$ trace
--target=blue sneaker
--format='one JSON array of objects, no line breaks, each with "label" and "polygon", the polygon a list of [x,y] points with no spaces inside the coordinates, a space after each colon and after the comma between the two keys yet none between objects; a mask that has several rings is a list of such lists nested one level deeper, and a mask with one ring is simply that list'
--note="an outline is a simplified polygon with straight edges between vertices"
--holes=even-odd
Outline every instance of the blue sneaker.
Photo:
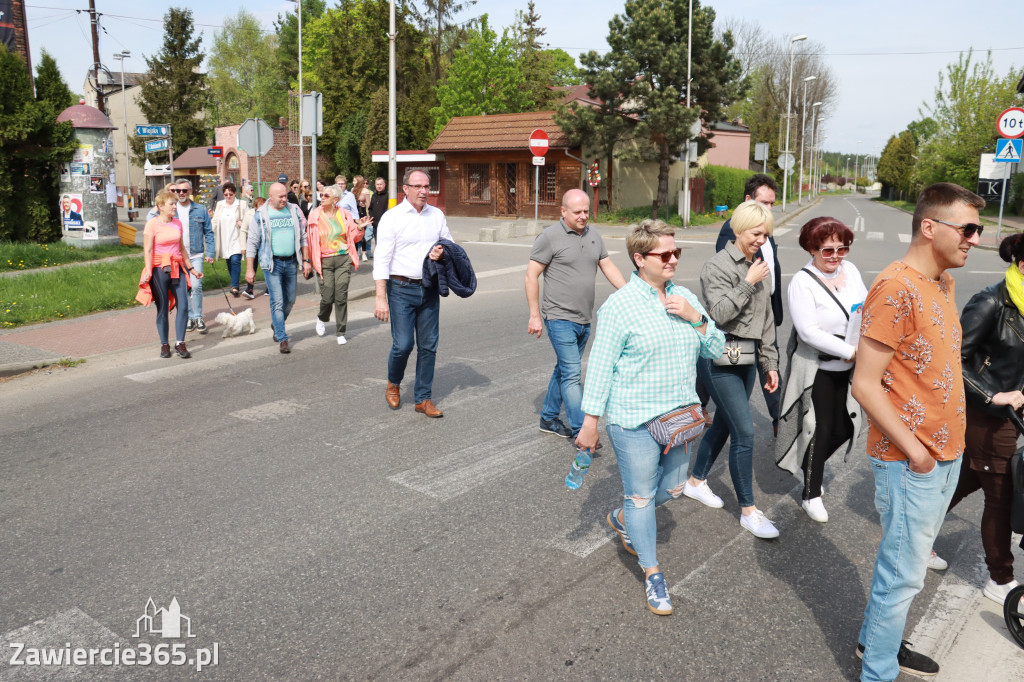
[{"label": "blue sneaker", "polygon": [[657,615],[670,615],[673,611],[672,605],[668,593],[668,587],[663,575],[660,571],[646,578],[645,583],[647,602],[648,609]]},{"label": "blue sneaker", "polygon": [[623,546],[626,551],[636,557],[637,553],[632,545],[625,526],[619,522],[618,516],[621,509],[616,509],[609,513],[606,519],[608,524],[619,536]]}]

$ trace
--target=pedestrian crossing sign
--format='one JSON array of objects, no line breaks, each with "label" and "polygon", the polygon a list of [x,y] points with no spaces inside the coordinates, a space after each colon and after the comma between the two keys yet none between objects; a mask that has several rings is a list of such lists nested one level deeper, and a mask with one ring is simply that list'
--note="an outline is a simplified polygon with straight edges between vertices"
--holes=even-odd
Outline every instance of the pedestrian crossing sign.
[{"label": "pedestrian crossing sign", "polygon": [[1021,161],[1022,149],[1022,144],[1024,144],[1024,140],[1020,139],[1016,139],[998,138],[994,161],[999,162],[1009,162],[1016,163]]}]

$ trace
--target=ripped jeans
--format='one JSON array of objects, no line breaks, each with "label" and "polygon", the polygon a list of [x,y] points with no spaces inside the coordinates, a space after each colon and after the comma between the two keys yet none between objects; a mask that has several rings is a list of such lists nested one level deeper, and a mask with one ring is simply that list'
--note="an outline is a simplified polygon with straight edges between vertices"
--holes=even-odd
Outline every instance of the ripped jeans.
[{"label": "ripped jeans", "polygon": [[609,424],[606,428],[607,435],[614,449],[623,485],[623,518],[630,540],[637,552],[640,567],[652,568],[658,565],[656,549],[657,530],[655,508],[669,500],[680,496],[686,479],[690,457],[690,444],[673,447],[667,454],[662,454],[663,446],[658,444],[643,425],[635,429],[627,429],[615,424]]}]

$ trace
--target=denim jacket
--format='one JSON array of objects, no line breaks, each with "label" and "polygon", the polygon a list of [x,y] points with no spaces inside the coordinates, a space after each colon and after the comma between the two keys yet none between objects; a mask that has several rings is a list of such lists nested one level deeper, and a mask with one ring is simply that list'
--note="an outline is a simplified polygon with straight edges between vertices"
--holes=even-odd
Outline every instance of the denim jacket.
[{"label": "denim jacket", "polygon": [[[264,203],[254,214],[248,230],[246,249],[247,258],[252,258],[258,255],[258,261],[261,268],[266,272],[273,272],[273,254],[271,248],[271,238],[269,220],[269,203]],[[293,222],[295,226],[295,254],[297,259],[301,259],[301,249],[307,246],[306,221],[297,205],[289,203],[286,208],[291,212]]]},{"label": "denim jacket", "polygon": [[[188,248],[191,255],[205,253],[205,257],[214,258],[215,252],[215,238],[210,214],[205,207],[193,201],[190,205],[189,212],[189,241]],[[153,207],[147,215],[147,221],[159,216],[158,207]]]}]

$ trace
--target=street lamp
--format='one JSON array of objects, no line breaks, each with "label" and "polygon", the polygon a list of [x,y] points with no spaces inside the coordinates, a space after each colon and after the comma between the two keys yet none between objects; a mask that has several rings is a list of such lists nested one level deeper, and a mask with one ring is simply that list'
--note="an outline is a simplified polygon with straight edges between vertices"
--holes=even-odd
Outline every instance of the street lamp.
[{"label": "street lamp", "polygon": [[[302,132],[302,97],[303,93],[302,52],[302,0],[288,0],[297,4],[298,27],[298,76],[299,104],[298,108],[299,114],[298,130],[299,134],[299,145],[300,179],[305,176],[304,169],[303,141]],[[316,175],[315,168],[312,172],[315,181]]]},{"label": "street lamp", "polygon": [[817,79],[816,74],[803,78],[803,96],[801,113],[800,150],[800,173],[798,187],[798,204],[802,205],[802,189],[804,170],[804,142],[806,135],[806,116],[807,94],[807,83]]},{"label": "street lamp", "polygon": [[857,191],[859,175],[859,147],[862,142],[861,140],[857,140],[857,150],[855,164],[854,187],[854,193],[858,192]]},{"label": "street lamp", "polygon": [[122,126],[124,138],[127,188],[125,204],[128,214],[128,221],[132,219],[132,210],[134,206],[131,183],[130,159],[128,135],[128,128],[126,106],[126,93],[125,80],[124,59],[132,57],[129,50],[124,50],[113,55],[114,59],[120,60],[121,64],[121,80],[123,119]]},{"label": "street lamp", "polygon": [[812,120],[811,137],[812,149],[810,162],[811,168],[810,176],[811,182],[811,187],[808,193],[812,196],[815,195],[817,186],[814,175],[816,146],[815,141],[816,121],[818,110],[817,108],[821,106],[823,102],[819,101],[812,104]]},{"label": "street lamp", "polygon": [[[790,134],[790,121],[792,101],[794,48],[796,42],[807,40],[807,35],[799,35],[792,38],[790,46],[789,75],[789,83],[786,116],[786,141],[784,154],[789,154]],[[788,179],[789,169],[784,169],[783,203],[782,208],[784,212],[786,207],[788,188]]]}]

